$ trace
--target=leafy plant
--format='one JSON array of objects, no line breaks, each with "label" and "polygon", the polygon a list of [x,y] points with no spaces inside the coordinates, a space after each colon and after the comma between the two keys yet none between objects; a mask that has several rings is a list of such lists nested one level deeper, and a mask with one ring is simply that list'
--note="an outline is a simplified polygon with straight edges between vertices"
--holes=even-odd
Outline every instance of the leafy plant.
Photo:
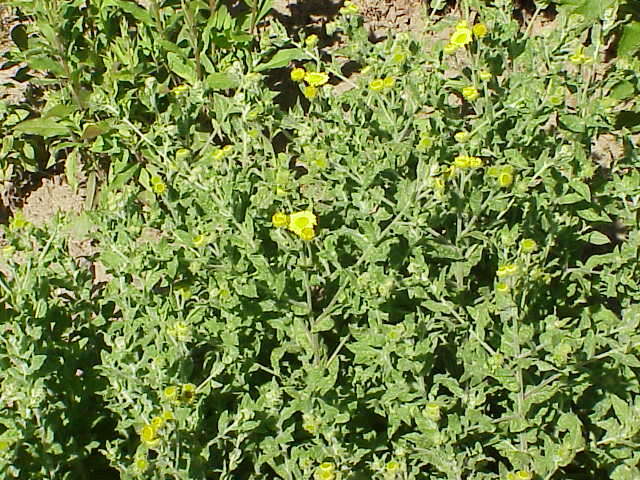
[{"label": "leafy plant", "polygon": [[[47,99],[75,112],[59,122],[79,138],[58,132],[59,145],[109,158],[91,211],[36,229],[18,211],[5,229],[7,274],[1,275],[4,309],[1,356],[3,471],[9,478],[81,478],[101,474],[106,478],[463,479],[637,478],[638,474],[638,269],[640,177],[637,172],[637,59],[605,63],[606,39],[614,27],[608,18],[593,17],[588,43],[582,21],[561,12],[552,28],[539,33],[513,19],[511,5],[462,2],[463,18],[430,18],[427,36],[396,35],[371,44],[355,5],[348,2],[325,29],[343,41],[330,49],[327,36],[290,36],[272,19],[251,45],[246,35],[266,10],[255,3],[224,36],[213,35],[211,10],[198,2],[140,10],[125,2],[110,2],[126,22],[137,20],[136,37],[128,36],[129,23],[117,23],[97,76],[83,76],[78,87],[91,92],[85,109],[76,105],[67,85]],[[90,270],[66,248],[74,240],[91,243]],[[278,82],[288,90],[290,109],[278,105],[272,70],[289,66]],[[13,117],[18,132],[28,136],[31,125]],[[604,142],[620,151],[610,157],[601,151]],[[157,29],[142,27],[148,15]]]}]

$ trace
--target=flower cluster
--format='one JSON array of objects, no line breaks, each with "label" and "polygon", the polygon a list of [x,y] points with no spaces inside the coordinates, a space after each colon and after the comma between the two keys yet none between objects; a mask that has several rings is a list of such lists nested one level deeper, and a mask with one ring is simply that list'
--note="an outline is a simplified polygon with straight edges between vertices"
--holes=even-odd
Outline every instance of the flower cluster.
[{"label": "flower cluster", "polygon": [[281,228],[285,227],[297,235],[302,239],[307,241],[313,239],[315,236],[315,232],[314,228],[317,224],[317,219],[314,213],[308,210],[300,211],[288,215],[282,212],[276,212],[272,217],[272,222],[275,227]]},{"label": "flower cluster", "polygon": [[329,75],[325,72],[307,72],[303,67],[297,67],[292,70],[290,76],[293,81],[298,82],[303,82],[307,84],[303,89],[303,93],[307,99],[311,99],[317,97],[318,89],[324,85],[329,81]]},{"label": "flower cluster", "polygon": [[212,160],[216,161],[220,161],[227,157],[233,150],[233,146],[231,145],[225,145],[225,146],[221,148],[217,148],[211,152],[210,156]]},{"label": "flower cluster", "polygon": [[322,462],[316,469],[314,473],[314,480],[333,480],[335,477],[335,465],[331,462]]},{"label": "flower cluster", "polygon": [[179,403],[188,404],[192,403],[195,397],[196,393],[196,386],[190,383],[186,383],[180,387],[174,385],[166,387],[163,392],[163,395],[165,399],[173,403]]},{"label": "flower cluster", "polygon": [[191,88],[187,85],[182,84],[175,87],[170,91],[176,96],[182,96],[188,93],[190,89]]},{"label": "flower cluster", "polygon": [[454,32],[451,36],[448,43],[445,47],[445,53],[453,53],[458,49],[464,47],[472,41],[474,37],[481,38],[485,36],[488,32],[487,26],[483,23],[479,23],[470,28],[466,21],[462,21],[457,24]]},{"label": "flower cluster", "polygon": [[160,195],[166,191],[166,186],[161,177],[157,176],[153,176],[150,180],[153,192]]},{"label": "flower cluster", "polygon": [[383,90],[392,88],[395,84],[395,77],[386,77],[384,78],[377,78],[373,80],[369,83],[369,87],[373,92],[379,92]]},{"label": "flower cluster", "polygon": [[455,157],[453,164],[454,167],[458,169],[477,168],[482,167],[483,163],[479,157],[463,155],[460,155]]},{"label": "flower cluster", "polygon": [[153,417],[150,422],[142,426],[139,433],[141,441],[146,447],[155,447],[160,442],[159,433],[168,421],[174,420],[173,414],[169,411],[164,411],[161,415]]},{"label": "flower cluster", "polygon": [[513,264],[506,264],[499,267],[496,273],[497,277],[509,277],[514,276],[518,274],[519,270],[518,266]]},{"label": "flower cluster", "polygon": [[344,2],[344,6],[340,8],[339,13],[343,15],[351,15],[356,14],[360,11],[359,10],[358,6],[356,5],[351,1],[348,0]]},{"label": "flower cluster", "polygon": [[467,86],[462,89],[462,93],[463,97],[467,100],[472,101],[478,98],[480,94],[478,90],[473,86]]}]

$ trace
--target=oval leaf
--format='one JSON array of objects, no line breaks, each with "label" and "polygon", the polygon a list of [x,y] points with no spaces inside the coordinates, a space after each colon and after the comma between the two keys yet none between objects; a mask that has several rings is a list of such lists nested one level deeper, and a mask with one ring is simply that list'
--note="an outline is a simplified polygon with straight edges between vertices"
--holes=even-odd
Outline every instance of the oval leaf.
[{"label": "oval leaf", "polygon": [[70,132],[69,128],[59,123],[53,118],[39,118],[25,121],[17,125],[14,129],[15,132],[33,135],[39,135],[45,137],[63,136],[69,134]]}]

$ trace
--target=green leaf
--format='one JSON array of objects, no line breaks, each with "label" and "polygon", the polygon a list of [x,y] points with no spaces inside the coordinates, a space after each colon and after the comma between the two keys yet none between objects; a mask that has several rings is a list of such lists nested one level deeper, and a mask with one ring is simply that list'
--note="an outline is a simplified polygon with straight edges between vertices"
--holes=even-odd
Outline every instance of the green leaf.
[{"label": "green leaf", "polygon": [[206,82],[207,87],[213,90],[224,90],[236,88],[240,85],[240,81],[237,76],[229,73],[219,72],[208,75]]},{"label": "green leaf", "polygon": [[116,0],[110,3],[116,5],[126,12],[130,14],[137,20],[145,24],[153,26],[154,22],[149,12],[132,1],[126,0]]},{"label": "green leaf", "polygon": [[570,193],[565,195],[564,195],[556,199],[556,202],[561,205],[565,205],[572,204],[580,202],[584,200],[583,196],[577,193]]},{"label": "green leaf", "polygon": [[451,312],[452,310],[451,306],[444,302],[438,302],[431,300],[426,300],[421,304],[426,308],[434,312],[438,312],[445,313]]},{"label": "green leaf", "polygon": [[602,233],[597,231],[593,231],[583,237],[583,239],[594,245],[604,245],[610,243],[610,239],[606,235]]},{"label": "green leaf", "polygon": [[17,47],[22,51],[26,50],[28,47],[28,37],[25,26],[23,24],[19,24],[12,28],[10,35],[12,40]]},{"label": "green leaf", "polygon": [[618,43],[617,50],[618,56],[630,56],[637,52],[640,48],[640,21],[633,21],[623,27],[622,34]]},{"label": "green leaf", "polygon": [[588,185],[580,181],[574,180],[569,183],[569,186],[573,189],[585,200],[591,202],[591,193]]},{"label": "green leaf", "polygon": [[79,181],[78,182],[80,167],[79,157],[80,157],[78,150],[74,148],[69,154],[65,162],[65,174],[68,184],[70,185],[74,192],[77,192]]},{"label": "green leaf", "polygon": [[38,118],[36,119],[28,120],[21,123],[14,127],[14,131],[20,133],[34,135],[39,135],[45,137],[45,138],[57,136],[62,136],[70,134],[70,129],[54,120],[54,119]]},{"label": "green leaf", "polygon": [[619,100],[623,100],[629,98],[634,95],[635,91],[634,85],[630,82],[625,80],[618,83],[611,89],[610,96],[614,99]]},{"label": "green leaf", "polygon": [[585,19],[585,21],[592,21],[601,18],[605,11],[613,5],[617,0],[562,0],[558,2],[561,8],[568,11],[569,13],[582,15]]},{"label": "green leaf", "polygon": [[320,321],[315,323],[313,326],[312,333],[327,331],[331,330],[334,326],[334,322],[331,316],[325,316],[324,318],[320,319]]},{"label": "green leaf", "polygon": [[593,222],[611,222],[611,218],[605,213],[598,213],[593,209],[584,209],[577,212],[578,216],[585,220]]},{"label": "green leaf", "polygon": [[32,56],[27,59],[27,63],[31,69],[39,71],[49,71],[59,77],[64,77],[64,69],[62,65],[58,62],[47,56]]},{"label": "green leaf", "polygon": [[195,65],[192,60],[183,57],[171,52],[167,54],[168,63],[171,71],[185,80],[190,84],[193,85],[197,82],[197,77]]},{"label": "green leaf", "polygon": [[302,60],[311,58],[302,48],[292,48],[278,51],[269,62],[257,66],[254,70],[256,72],[260,72],[266,70],[285,67],[293,60]]},{"label": "green leaf", "polygon": [[585,124],[583,119],[577,115],[569,114],[565,114],[560,116],[560,123],[562,127],[573,132],[577,133],[581,133],[585,131]]}]

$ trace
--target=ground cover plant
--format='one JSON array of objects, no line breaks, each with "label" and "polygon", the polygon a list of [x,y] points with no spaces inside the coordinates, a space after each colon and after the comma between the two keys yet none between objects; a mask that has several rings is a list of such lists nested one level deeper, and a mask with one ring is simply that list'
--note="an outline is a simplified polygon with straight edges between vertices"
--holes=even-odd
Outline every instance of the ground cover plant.
[{"label": "ground cover plant", "polygon": [[271,2],[148,1],[143,5],[121,0],[11,1],[24,22],[13,28],[9,62],[26,62],[33,91],[31,102],[0,102],[3,174],[16,185],[29,183],[30,172],[60,174],[86,197],[82,214],[60,214],[44,225],[35,225],[16,204],[3,228],[0,341],[0,468],[5,478],[62,479],[509,479],[636,479],[640,477],[638,226],[640,183],[637,149],[640,113],[636,98],[640,85],[631,2],[608,2],[593,15],[588,2],[551,2],[526,11],[508,1],[425,4],[424,32],[393,34],[373,43],[357,3],[343,2],[321,26],[288,30],[269,13]]}]

